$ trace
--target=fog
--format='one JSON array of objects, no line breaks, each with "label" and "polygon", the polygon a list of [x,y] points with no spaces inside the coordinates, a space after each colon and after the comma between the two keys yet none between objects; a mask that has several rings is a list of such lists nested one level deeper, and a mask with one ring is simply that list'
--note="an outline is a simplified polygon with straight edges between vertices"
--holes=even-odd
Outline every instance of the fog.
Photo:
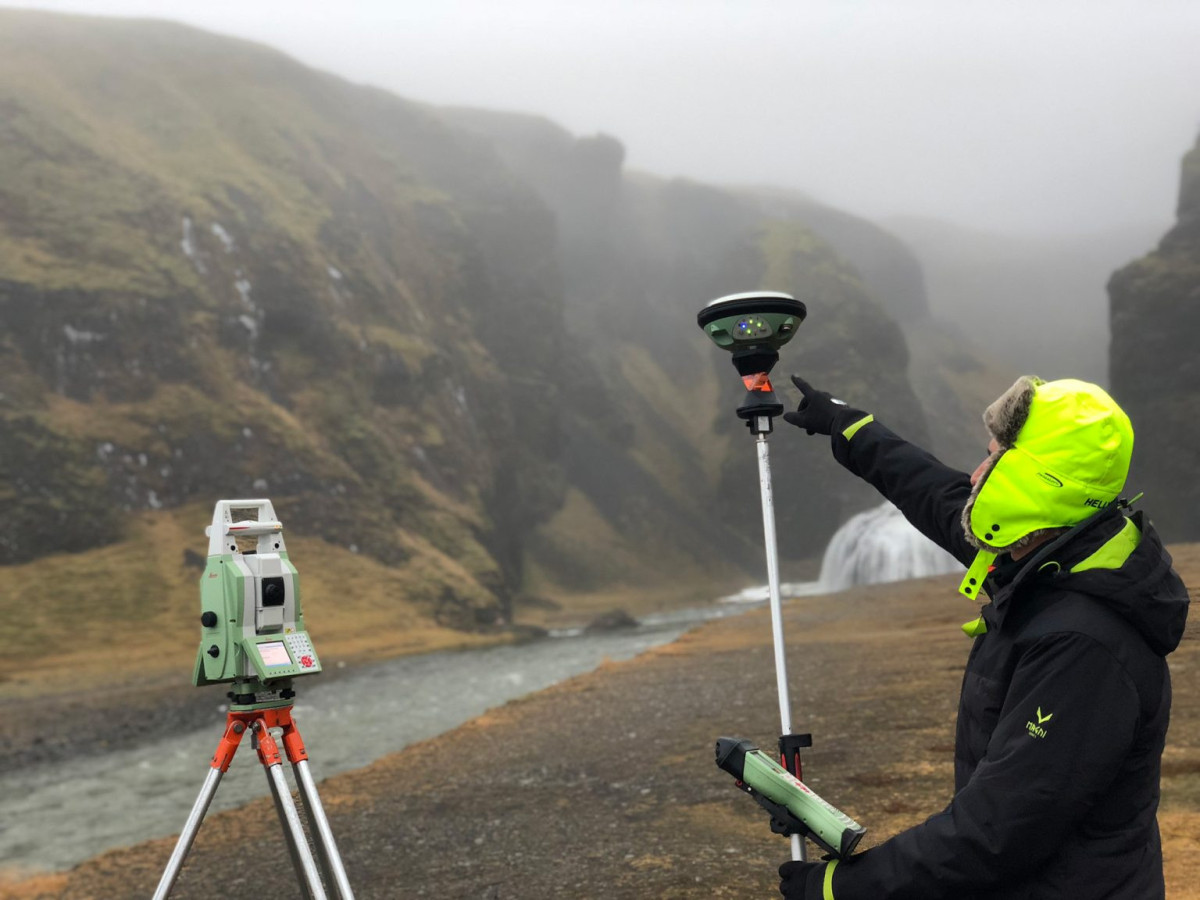
[{"label": "fog", "polygon": [[312,65],[419,100],[540,113],[581,134],[608,132],[625,143],[630,168],[723,183],[764,183],[800,189],[830,204],[874,218],[912,216],[946,219],[987,230],[1020,234],[1074,234],[1132,228],[1148,235],[1161,233],[1173,220],[1179,160],[1200,127],[1200,5],[1189,0],[1017,1],[987,5],[956,0],[739,0],[609,0],[591,3],[548,0],[341,0],[337,3],[290,0],[179,2],[143,0],[45,0],[14,5],[96,14],[169,18],[270,44]]}]

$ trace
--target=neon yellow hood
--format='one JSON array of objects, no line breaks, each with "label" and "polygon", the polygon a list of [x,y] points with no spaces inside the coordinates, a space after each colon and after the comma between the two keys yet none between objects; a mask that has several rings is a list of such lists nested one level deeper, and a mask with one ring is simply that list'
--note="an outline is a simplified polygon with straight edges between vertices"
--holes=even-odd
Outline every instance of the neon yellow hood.
[{"label": "neon yellow hood", "polygon": [[980,549],[958,589],[967,597],[975,599],[997,554],[1023,546],[1046,532],[1077,525],[1117,500],[1127,478],[1134,436],[1128,417],[1104,390],[1093,384],[1071,379],[1049,382],[1025,375],[986,409],[983,420],[999,445],[965,505],[961,520],[968,542]]},{"label": "neon yellow hood", "polygon": [[1025,375],[985,411],[984,421],[1000,446],[964,508],[963,523],[968,541],[983,550],[1001,553],[1042,531],[1076,525],[1118,499],[1128,473],[1134,435],[1128,416],[1104,390],[1093,384],[1071,379],[1047,382]]}]

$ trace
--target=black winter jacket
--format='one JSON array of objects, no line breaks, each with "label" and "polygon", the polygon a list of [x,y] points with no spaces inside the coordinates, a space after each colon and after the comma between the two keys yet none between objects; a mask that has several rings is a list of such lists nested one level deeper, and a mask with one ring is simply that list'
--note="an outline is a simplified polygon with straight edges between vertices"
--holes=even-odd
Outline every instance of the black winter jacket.
[{"label": "black winter jacket", "polygon": [[[992,600],[981,609],[987,632],[975,636],[963,681],[957,724],[955,794],[949,806],[923,823],[838,865],[831,880],[835,900],[882,900],[886,898],[1149,900],[1165,896],[1157,815],[1161,758],[1172,700],[1166,656],[1180,643],[1189,597],[1153,527],[1139,514],[1129,516],[1115,504],[1016,564],[1003,555],[983,586]],[[970,479],[873,421],[846,437],[834,429],[834,457],[853,473],[870,482],[922,532],[968,566],[977,552],[966,541],[959,517],[971,490]],[[846,410],[842,428],[863,416]]]}]

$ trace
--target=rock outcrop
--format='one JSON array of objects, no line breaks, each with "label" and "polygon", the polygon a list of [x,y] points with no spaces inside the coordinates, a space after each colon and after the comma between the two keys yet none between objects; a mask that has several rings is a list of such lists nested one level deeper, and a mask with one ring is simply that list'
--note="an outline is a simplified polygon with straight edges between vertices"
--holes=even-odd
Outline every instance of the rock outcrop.
[{"label": "rock outcrop", "polygon": [[1200,140],[1183,159],[1176,225],[1164,236],[1156,250],[1116,272],[1109,283],[1112,335],[1110,359],[1112,390],[1130,415],[1137,433],[1129,492],[1146,491],[1144,505],[1167,540],[1179,541],[1200,539],[1200,481],[1197,477],[1196,448],[1200,443],[1200,359],[1195,340],[1200,331]]}]

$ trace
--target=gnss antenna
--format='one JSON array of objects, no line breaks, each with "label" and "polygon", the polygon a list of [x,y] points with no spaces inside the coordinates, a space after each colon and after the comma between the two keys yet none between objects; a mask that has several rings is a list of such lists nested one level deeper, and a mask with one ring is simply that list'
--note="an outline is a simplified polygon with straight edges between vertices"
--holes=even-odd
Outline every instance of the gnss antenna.
[{"label": "gnss antenna", "polygon": [[[767,438],[773,430],[773,419],[785,410],[773,391],[769,375],[779,358],[779,349],[792,339],[807,315],[805,304],[786,293],[760,291],[728,295],[711,301],[698,313],[697,321],[704,333],[720,348],[728,351],[746,389],[746,394],[736,412],[756,438],[764,535],[781,728],[779,749],[784,768],[798,780],[802,777],[800,749],[812,746],[811,734],[793,734],[791,716],[782,621],[777,542]],[[801,833],[793,831],[791,837],[793,859],[804,860],[806,853]]]}]

